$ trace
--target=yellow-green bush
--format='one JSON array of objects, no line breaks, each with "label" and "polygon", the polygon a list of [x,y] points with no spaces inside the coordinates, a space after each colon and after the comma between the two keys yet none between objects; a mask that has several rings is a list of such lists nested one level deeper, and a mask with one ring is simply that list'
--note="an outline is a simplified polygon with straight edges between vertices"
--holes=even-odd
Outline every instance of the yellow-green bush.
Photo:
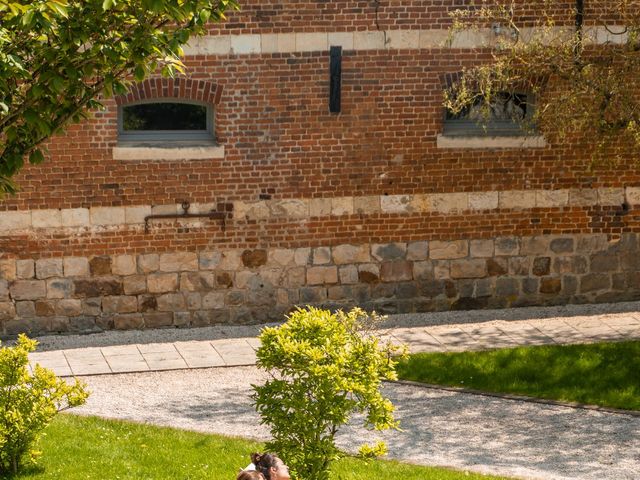
[{"label": "yellow-green bush", "polygon": [[60,410],[83,404],[88,395],[84,385],[77,380],[71,385],[60,379],[51,371],[36,365],[31,374],[28,367],[28,354],[36,349],[37,342],[21,334],[14,347],[0,347],[0,473],[16,473],[22,464],[34,461],[39,453],[35,450],[34,445],[40,433]]},{"label": "yellow-green bush", "polygon": [[[399,350],[390,344],[382,344],[376,336],[361,330],[370,317],[360,309],[335,313],[310,307],[293,312],[282,326],[264,329],[260,335],[261,347],[257,350],[258,366],[273,375],[264,385],[254,386],[256,407],[262,418],[262,422],[270,427],[273,440],[267,444],[267,449],[276,452],[289,466],[294,478],[308,480],[325,480],[330,478],[329,463],[340,456],[333,439],[339,427],[347,422],[353,413],[364,413],[365,425],[379,430],[398,427],[393,415],[394,406],[380,392],[381,380],[396,378],[394,356]],[[360,451],[366,456],[384,453],[384,445],[380,444],[373,447],[366,446]]]}]

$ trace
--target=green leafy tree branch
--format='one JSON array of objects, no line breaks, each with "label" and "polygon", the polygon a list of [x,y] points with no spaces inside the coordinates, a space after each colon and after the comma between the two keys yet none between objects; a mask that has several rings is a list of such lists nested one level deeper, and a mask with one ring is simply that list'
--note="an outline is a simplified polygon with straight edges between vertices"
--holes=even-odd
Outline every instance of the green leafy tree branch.
[{"label": "green leafy tree branch", "polygon": [[236,0],[30,0],[14,1],[0,0],[0,194],[16,192],[16,186],[11,178],[23,167],[26,157],[31,164],[44,161],[43,143],[54,134],[62,131],[68,124],[81,121],[89,110],[101,107],[100,96],[126,93],[130,80],[140,81],[159,69],[164,76],[172,76],[185,70],[180,58],[183,54],[182,48],[192,36],[204,33],[207,22],[223,20],[225,11],[239,8]]}]

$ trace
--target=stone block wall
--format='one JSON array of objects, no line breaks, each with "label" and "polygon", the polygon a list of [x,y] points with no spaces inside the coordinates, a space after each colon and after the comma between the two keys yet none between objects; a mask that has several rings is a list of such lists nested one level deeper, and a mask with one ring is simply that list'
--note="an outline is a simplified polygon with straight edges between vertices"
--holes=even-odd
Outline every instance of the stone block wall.
[{"label": "stone block wall", "polygon": [[0,319],[4,336],[28,330],[32,333],[57,332],[90,332],[105,329],[128,329],[257,323],[282,320],[285,314],[297,305],[315,305],[335,309],[357,306],[383,313],[402,313],[457,309],[489,308],[640,299],[640,235],[627,234],[612,242],[603,234],[570,236],[500,237],[493,239],[397,242],[373,244],[345,244],[317,247],[258,249],[220,249],[204,251],[152,254],[0,260]]}]

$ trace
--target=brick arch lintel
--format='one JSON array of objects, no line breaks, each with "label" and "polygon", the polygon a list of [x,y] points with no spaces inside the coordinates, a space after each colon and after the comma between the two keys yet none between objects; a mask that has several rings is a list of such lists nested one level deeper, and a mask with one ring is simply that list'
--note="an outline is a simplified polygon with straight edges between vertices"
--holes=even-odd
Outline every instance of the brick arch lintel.
[{"label": "brick arch lintel", "polygon": [[208,104],[215,105],[219,103],[223,89],[222,85],[205,80],[177,77],[179,78],[151,78],[139,83],[133,84],[128,93],[124,95],[119,95],[115,97],[116,105],[124,105],[144,100],[170,98],[174,98],[186,100],[191,100]]}]

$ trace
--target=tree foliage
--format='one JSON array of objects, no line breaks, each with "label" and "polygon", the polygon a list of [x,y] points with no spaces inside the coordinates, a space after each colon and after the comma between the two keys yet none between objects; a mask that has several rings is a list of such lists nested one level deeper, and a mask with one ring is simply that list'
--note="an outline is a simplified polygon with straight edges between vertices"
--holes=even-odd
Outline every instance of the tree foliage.
[{"label": "tree foliage", "polygon": [[[380,430],[399,426],[393,417],[393,404],[380,393],[381,380],[396,378],[393,355],[399,352],[398,347],[381,343],[376,336],[362,330],[369,318],[360,308],[347,313],[308,308],[294,311],[283,326],[264,329],[260,335],[261,347],[257,350],[258,366],[273,375],[263,386],[254,386],[255,392],[254,399],[263,423],[270,427],[273,440],[267,444],[267,449],[274,451],[289,464],[294,478],[308,480],[325,480],[329,478],[329,463],[340,456],[334,441],[339,427],[347,423],[353,413],[363,413],[366,426]],[[368,456],[379,455],[386,451],[383,444],[373,446],[363,445],[361,453]]]},{"label": "tree foliage", "polygon": [[192,35],[203,33],[206,22],[222,20],[225,11],[238,6],[236,0],[0,0],[0,193],[16,191],[11,178],[23,165],[25,157],[33,164],[45,160],[40,144],[72,122],[78,122],[87,115],[87,109],[100,107],[99,96],[126,93],[129,79],[140,81],[159,68],[164,76],[184,71],[180,59],[182,48]]},{"label": "tree foliage", "polygon": [[533,118],[512,118],[528,129],[536,128],[550,138],[571,138],[576,142],[586,142],[596,147],[594,151],[611,156],[630,149],[637,153],[640,149],[640,0],[577,0],[565,3],[549,0],[514,1],[486,0],[481,5],[457,10],[452,13],[454,23],[451,31],[453,39],[463,31],[482,31],[490,38],[491,60],[465,69],[460,79],[445,92],[445,106],[456,114],[471,107],[482,113],[478,116],[483,123],[487,120],[498,95],[527,91],[536,102]]},{"label": "tree foliage", "polygon": [[59,411],[85,403],[88,394],[83,384],[77,381],[73,384],[68,384],[59,378],[51,371],[36,365],[31,374],[28,369],[28,354],[36,349],[37,342],[20,334],[15,347],[0,347],[0,474],[16,473],[25,461],[33,461],[39,452],[32,448],[40,433]]}]

